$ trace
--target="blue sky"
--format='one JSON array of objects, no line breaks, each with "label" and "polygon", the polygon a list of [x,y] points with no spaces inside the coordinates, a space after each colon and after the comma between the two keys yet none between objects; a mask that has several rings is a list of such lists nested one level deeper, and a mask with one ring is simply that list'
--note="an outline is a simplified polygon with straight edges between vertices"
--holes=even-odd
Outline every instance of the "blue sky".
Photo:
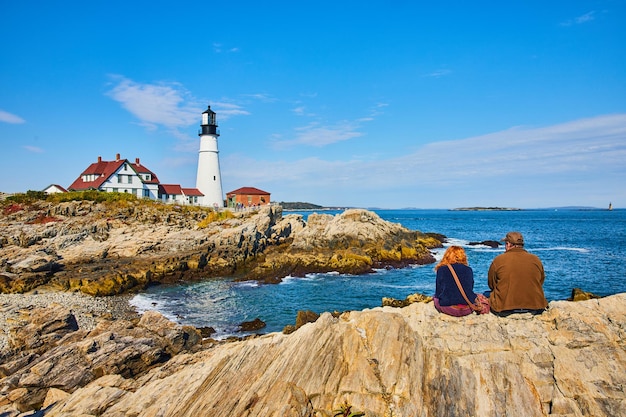
[{"label": "blue sky", "polygon": [[11,192],[42,189],[54,182],[66,187],[98,156],[111,161],[117,153],[132,161],[137,157],[164,182],[195,188],[200,113],[210,104],[218,118],[220,159],[224,192],[248,185],[270,192],[273,201],[305,201],[322,205],[396,208],[450,208],[466,206],[546,207],[572,205],[626,208],[626,0],[509,2],[317,1],[224,2],[186,1],[32,1],[0,0],[0,191]]}]

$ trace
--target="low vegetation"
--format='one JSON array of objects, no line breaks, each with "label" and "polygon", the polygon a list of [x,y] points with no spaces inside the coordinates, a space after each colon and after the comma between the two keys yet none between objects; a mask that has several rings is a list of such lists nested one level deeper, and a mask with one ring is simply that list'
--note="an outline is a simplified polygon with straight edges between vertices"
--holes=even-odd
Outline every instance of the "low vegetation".
[{"label": "low vegetation", "polygon": [[339,409],[335,410],[334,411],[333,417],[361,417],[365,416],[365,412],[352,411],[352,405],[350,405],[347,401],[343,401],[345,402],[341,405]]},{"label": "low vegetation", "polygon": [[232,212],[228,210],[222,211],[210,211],[207,215],[203,220],[198,223],[198,227],[201,229],[206,228],[210,224],[214,222],[234,218],[234,216]]},{"label": "low vegetation", "polygon": [[[172,212],[183,213],[195,213],[194,218],[200,218],[198,228],[206,228],[210,223],[236,217],[230,210],[217,211],[210,207],[174,204],[169,204],[149,199],[138,198],[132,194],[115,192],[104,192],[95,190],[81,191],[74,191],[63,193],[46,194],[45,192],[30,190],[26,192],[10,195],[0,201],[0,209],[3,215],[8,215],[32,208],[40,207],[40,203],[46,203],[57,204],[75,201],[88,201],[105,204],[108,209],[117,210],[127,208],[132,211],[142,207],[149,208],[152,213],[157,212],[168,213]],[[33,220],[29,221],[29,224],[44,223],[60,221],[60,219],[43,214]]]}]

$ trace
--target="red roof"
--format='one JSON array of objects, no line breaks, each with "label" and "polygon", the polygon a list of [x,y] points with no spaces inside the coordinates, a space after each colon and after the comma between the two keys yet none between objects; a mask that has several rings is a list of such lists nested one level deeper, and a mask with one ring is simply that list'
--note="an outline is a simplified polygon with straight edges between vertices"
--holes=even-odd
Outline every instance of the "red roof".
[{"label": "red roof", "polygon": [[181,186],[177,184],[160,184],[159,187],[159,194],[178,195],[183,195],[183,192]]},{"label": "red roof", "polygon": [[[99,158],[97,162],[91,164],[68,188],[70,190],[81,190],[98,189],[105,182],[126,162],[136,173],[147,174],[151,174],[151,179],[147,180],[141,179],[143,183],[154,184],[158,184],[159,181],[156,175],[150,170],[138,163],[131,163],[126,159],[118,159],[114,161],[103,161]],[[82,177],[85,175],[95,175],[98,177],[93,181],[83,181]]]},{"label": "red roof", "polygon": [[182,188],[182,192],[187,196],[204,196],[204,195],[201,191],[196,188]]},{"label": "red roof", "polygon": [[253,187],[243,187],[236,190],[227,193],[227,195],[270,195],[270,193]]},{"label": "red roof", "polygon": [[[109,178],[116,172],[119,167],[127,161],[125,160],[107,161],[99,161],[90,165],[68,188],[70,190],[80,190],[97,189]],[[82,176],[84,175],[97,175],[98,177],[93,181],[83,181]]]}]

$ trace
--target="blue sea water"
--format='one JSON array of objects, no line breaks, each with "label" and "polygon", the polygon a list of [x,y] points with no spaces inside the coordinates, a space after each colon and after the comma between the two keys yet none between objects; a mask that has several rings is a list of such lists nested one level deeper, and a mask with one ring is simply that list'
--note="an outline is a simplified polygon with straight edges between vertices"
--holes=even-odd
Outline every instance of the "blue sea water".
[{"label": "blue sea water", "polygon": [[[545,292],[548,300],[560,300],[568,298],[575,287],[604,296],[626,291],[626,210],[545,210],[499,211],[400,210],[374,210],[382,219],[401,224],[411,230],[440,233],[448,237],[447,246],[454,244],[464,246],[475,275],[475,291],[482,292],[487,290],[487,270],[493,258],[503,252],[503,248],[495,249],[482,245],[475,246],[468,243],[502,239],[508,231],[517,230],[524,235],[527,250],[539,256],[546,271]],[[141,312],[151,309],[157,310],[176,322],[201,327],[214,327],[217,338],[237,334],[239,323],[259,318],[268,324],[261,333],[280,331],[286,324],[294,324],[297,310],[311,310],[316,312],[358,310],[380,306],[383,297],[402,299],[415,292],[430,295],[434,293],[435,272],[433,264],[400,269],[380,270],[372,274],[353,276],[334,273],[309,275],[303,278],[286,277],[281,284],[263,285],[256,282],[233,282],[229,277],[184,285],[152,287],[134,297],[131,302]],[[445,248],[433,251],[435,256],[439,260]],[[306,217],[308,212],[295,212]]]}]

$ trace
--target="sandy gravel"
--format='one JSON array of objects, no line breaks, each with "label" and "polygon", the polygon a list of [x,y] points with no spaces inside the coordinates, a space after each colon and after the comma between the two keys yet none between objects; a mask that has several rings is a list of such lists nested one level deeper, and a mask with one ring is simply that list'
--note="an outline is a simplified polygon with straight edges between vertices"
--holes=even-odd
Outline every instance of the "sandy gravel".
[{"label": "sandy gravel", "polygon": [[58,292],[36,292],[27,294],[0,294],[0,352],[7,348],[7,339],[9,328],[7,319],[18,316],[20,311],[24,309],[44,307],[52,303],[58,303],[70,308],[73,312],[81,329],[91,330],[95,327],[97,318],[106,313],[110,314],[115,318],[132,318],[138,316],[133,306],[128,303],[133,295],[127,295],[108,297],[93,297],[80,293]]}]

